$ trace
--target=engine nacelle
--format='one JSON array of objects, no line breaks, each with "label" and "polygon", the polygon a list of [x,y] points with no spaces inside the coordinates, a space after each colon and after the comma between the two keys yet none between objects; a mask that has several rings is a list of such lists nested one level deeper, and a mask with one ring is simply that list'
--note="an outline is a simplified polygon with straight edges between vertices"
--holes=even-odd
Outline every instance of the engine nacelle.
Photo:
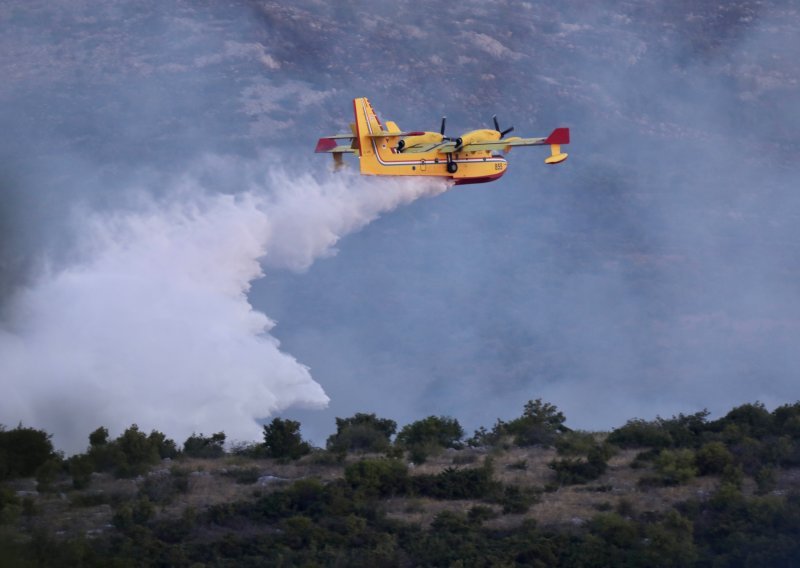
[{"label": "engine nacelle", "polygon": [[500,140],[500,134],[497,130],[483,129],[479,130],[474,130],[466,133],[460,137],[461,143],[457,146],[461,147],[473,143]]},{"label": "engine nacelle", "polygon": [[406,147],[410,147],[419,144],[437,144],[442,142],[443,138],[442,134],[435,132],[424,132],[417,135],[407,137],[399,141],[397,148],[401,151]]}]

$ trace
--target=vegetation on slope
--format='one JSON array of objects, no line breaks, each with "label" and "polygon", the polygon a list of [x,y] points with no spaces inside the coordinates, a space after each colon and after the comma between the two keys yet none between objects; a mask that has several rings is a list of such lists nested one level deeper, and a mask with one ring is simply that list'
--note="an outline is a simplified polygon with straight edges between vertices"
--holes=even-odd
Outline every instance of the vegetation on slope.
[{"label": "vegetation on slope", "polygon": [[329,438],[326,450],[314,449],[302,439],[298,422],[277,418],[264,427],[264,442],[225,449],[225,433],[191,435],[181,447],[158,431],[144,434],[134,424],[114,440],[104,427],[90,433],[87,452],[65,459],[53,449],[48,433],[21,426],[0,430],[0,558],[14,566],[128,566],[367,565],[432,566],[455,565],[628,566],[792,565],[800,556],[800,403],[768,411],[759,403],[739,406],[718,420],[709,420],[707,412],[651,420],[632,420],[608,434],[570,431],[561,411],[539,399],[526,404],[519,418],[480,429],[468,440],[454,418],[431,416],[398,429],[395,422],[368,413],[337,420],[337,432]]}]

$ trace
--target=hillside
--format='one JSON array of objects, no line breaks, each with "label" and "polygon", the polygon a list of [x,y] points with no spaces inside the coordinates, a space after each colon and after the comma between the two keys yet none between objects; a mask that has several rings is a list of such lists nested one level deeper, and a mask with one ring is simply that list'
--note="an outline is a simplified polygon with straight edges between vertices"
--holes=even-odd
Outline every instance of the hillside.
[{"label": "hillside", "polygon": [[[59,463],[58,455],[39,465],[34,478],[5,476],[0,504],[2,557],[13,565],[135,565],[377,565],[474,565],[675,566],[721,564],[781,566],[800,558],[797,536],[800,526],[800,404],[783,406],[770,413],[760,404],[742,405],[718,420],[708,421],[706,412],[651,421],[633,420],[608,434],[570,431],[555,406],[530,402],[520,418],[480,430],[466,442],[441,435],[454,420],[435,416],[404,427],[391,445],[384,445],[395,423],[364,414],[340,420],[326,450],[309,448],[299,437],[295,422],[277,419],[265,428],[265,443],[222,450],[223,435],[197,436],[172,457],[134,461],[129,451],[135,438],[140,457],[148,454],[146,441],[161,440],[161,450],[175,444],[153,432],[148,438],[133,427],[114,441],[93,433],[90,451]],[[30,428],[3,431],[2,456],[9,457],[9,438]],[[93,461],[90,474],[75,464]]]}]

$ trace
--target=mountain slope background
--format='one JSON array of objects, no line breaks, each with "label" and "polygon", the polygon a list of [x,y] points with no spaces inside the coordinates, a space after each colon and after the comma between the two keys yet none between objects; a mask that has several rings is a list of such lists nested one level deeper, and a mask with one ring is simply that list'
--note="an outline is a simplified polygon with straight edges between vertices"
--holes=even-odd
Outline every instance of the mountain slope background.
[{"label": "mountain slope background", "polygon": [[[761,400],[771,407],[797,399],[793,376],[798,363],[798,157],[800,17],[794,3],[580,2],[554,7],[532,2],[382,3],[300,1],[288,6],[273,2],[5,3],[0,10],[0,106],[0,281],[4,384],[16,394],[0,413],[0,421],[59,430],[73,415],[151,407],[162,397],[141,392],[169,383],[169,402],[199,391],[195,406],[217,395],[248,419],[279,413],[302,420],[307,436],[319,442],[329,434],[333,418],[364,410],[405,422],[447,410],[471,428],[509,415],[520,401],[540,396],[564,409],[575,428],[606,429],[630,417],[709,409],[716,414],[744,401]],[[232,312],[249,308],[278,322],[262,329],[307,390],[253,410],[243,403],[264,371],[255,363],[200,383],[181,365],[147,366],[148,382],[138,390],[136,372],[122,381],[114,372],[153,358],[145,321],[140,335],[109,334],[114,345],[83,355],[99,378],[84,384],[64,380],[62,352],[20,354],[32,322],[25,299],[45,281],[93,258],[98,232],[86,232],[86,213],[101,221],[132,210],[134,224],[177,196],[244,196],[258,179],[270,178],[265,195],[293,195],[293,178],[308,170],[323,181],[319,193],[329,199],[328,162],[310,152],[318,135],[347,130],[352,97],[368,96],[380,115],[406,128],[435,130],[445,114],[449,133],[487,126],[493,113],[521,134],[544,135],[559,125],[572,128],[571,160],[559,168],[545,168],[543,152],[514,150],[506,177],[490,185],[454,189],[373,219],[396,204],[378,204],[301,258],[266,255],[254,269],[258,245],[244,255],[252,271],[237,275]],[[201,252],[224,236],[213,231],[196,242],[203,274],[227,273],[222,259],[235,254],[223,246],[208,258]],[[203,368],[202,341],[165,341],[165,360],[195,360]],[[212,329],[223,318],[199,295],[190,329]],[[167,314],[179,295],[159,294],[173,273],[157,270],[145,306],[165,302]],[[226,416],[212,412],[195,414],[183,428],[227,429]],[[138,305],[96,325],[100,335],[110,327],[129,330]],[[31,389],[26,356],[54,363],[34,372],[39,388]],[[89,296],[132,301],[112,284]],[[344,183],[359,196],[382,187],[360,180]],[[294,237],[292,215],[274,220],[294,244]],[[157,414],[171,413],[167,403],[142,426],[167,428]],[[119,428],[144,419],[119,413]],[[188,171],[193,179],[182,195],[176,187]],[[182,240],[177,242],[167,265],[182,257]],[[236,207],[226,226],[240,226]],[[311,367],[308,377],[295,364]]]}]

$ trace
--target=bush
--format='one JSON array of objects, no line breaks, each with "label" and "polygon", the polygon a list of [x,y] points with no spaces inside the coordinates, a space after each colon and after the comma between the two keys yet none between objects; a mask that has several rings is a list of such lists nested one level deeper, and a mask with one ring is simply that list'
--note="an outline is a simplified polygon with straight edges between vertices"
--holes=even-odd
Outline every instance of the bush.
[{"label": "bush", "polygon": [[757,485],[757,489],[756,494],[763,495],[772,491],[775,489],[777,482],[774,469],[767,467],[762,467],[756,474],[754,477]]},{"label": "bush", "polygon": [[183,452],[186,456],[198,458],[221,458],[224,454],[224,447],[226,436],[223,432],[219,432],[207,437],[202,434],[193,434],[186,439],[183,445]]},{"label": "bush", "polygon": [[69,473],[72,477],[72,482],[73,488],[78,490],[87,488],[91,481],[91,475],[94,470],[94,463],[90,456],[85,453],[80,455],[72,456],[67,462],[67,468]]},{"label": "bush", "polygon": [[800,401],[790,405],[784,405],[775,409],[772,414],[773,416],[773,425],[777,434],[782,435],[789,436],[795,439],[800,438]]},{"label": "bush", "polygon": [[144,480],[139,491],[140,495],[146,497],[150,502],[160,504],[169,504],[180,493],[184,493],[181,489],[180,479],[167,474],[158,474],[156,475],[148,475]]},{"label": "bush", "polygon": [[269,457],[295,460],[311,452],[311,446],[306,442],[302,440],[300,433],[300,423],[292,420],[284,420],[276,417],[269,425],[264,425],[263,430],[265,454]]},{"label": "bush", "polygon": [[648,447],[660,449],[679,447],[695,448],[702,443],[704,433],[711,428],[706,421],[708,414],[707,409],[694,414],[688,415],[680,414],[669,419],[665,419],[658,417],[653,421],[647,421],[640,419],[629,420],[625,425],[612,431],[607,439],[608,443],[627,448],[634,447]]},{"label": "bush", "polygon": [[491,461],[487,459],[481,467],[475,468],[463,469],[448,467],[438,474],[434,475],[420,475],[411,477],[411,483],[414,491],[420,495],[440,499],[482,499],[491,497],[499,493],[500,484],[492,479],[493,471]]},{"label": "bush", "polygon": [[246,468],[236,468],[227,470],[224,474],[227,477],[231,477],[237,484],[248,485],[256,483],[261,476],[261,470],[256,467],[250,467]]},{"label": "bush", "polygon": [[14,491],[9,488],[0,485],[0,525],[10,519],[15,515],[9,513],[19,505],[20,503],[19,499]]},{"label": "bush", "polygon": [[492,447],[500,445],[509,436],[506,430],[506,423],[498,419],[493,427],[491,431],[482,426],[475,430],[474,435],[466,440],[466,444],[471,447]]},{"label": "bush", "polygon": [[697,469],[700,475],[711,475],[720,474],[729,466],[733,464],[733,455],[722,442],[717,441],[707,443],[700,448],[696,453],[695,458]]},{"label": "bush", "polygon": [[133,477],[145,473],[150,466],[160,461],[158,447],[144,433],[139,430],[137,425],[133,424],[119,437],[111,444],[115,473],[119,477]]},{"label": "bush", "polygon": [[143,525],[155,514],[155,508],[146,497],[140,497],[137,501],[125,503],[120,506],[112,517],[112,522],[115,527],[121,531],[128,531],[137,525]]},{"label": "bush", "polygon": [[697,474],[697,469],[695,465],[695,455],[692,450],[684,449],[676,450],[662,450],[655,462],[655,468],[658,475],[649,477],[645,477],[640,480],[641,485],[666,485],[664,486],[684,484],[694,478]]},{"label": "bush", "polygon": [[593,448],[597,445],[595,435],[589,432],[577,431],[571,431],[565,433],[557,438],[555,442],[555,447],[559,455],[586,455]]},{"label": "bush", "polygon": [[553,461],[548,466],[555,471],[558,483],[567,485],[572,484],[581,484],[598,478],[606,471],[608,457],[603,447],[595,445],[589,452],[586,459],[567,458]]},{"label": "bush", "polygon": [[[722,431],[733,426],[739,432],[741,437],[749,437],[760,439],[774,431],[773,415],[768,412],[762,403],[757,402],[742,405],[733,409],[724,417],[716,421],[711,424],[715,431]],[[731,432],[734,430],[730,429],[727,431]]]},{"label": "bush", "polygon": [[463,428],[456,419],[443,416],[430,416],[424,419],[416,421],[403,427],[397,437],[397,442],[405,447],[422,446],[430,444],[444,448],[462,448],[460,441],[464,434]]},{"label": "bush", "polygon": [[57,458],[52,458],[39,466],[36,471],[37,491],[42,493],[52,491],[53,489],[53,485],[62,469],[62,461]]},{"label": "bush", "polygon": [[608,442],[625,448],[638,447],[666,448],[672,446],[672,440],[668,433],[662,429],[659,420],[650,422],[640,419],[633,419],[628,421],[625,425],[612,431],[608,438]]},{"label": "bush", "polygon": [[51,435],[41,430],[24,427],[21,424],[12,430],[6,430],[0,425],[0,480],[21,477],[32,477],[40,467],[47,462],[57,457],[51,442]]},{"label": "bush", "polygon": [[564,425],[565,417],[554,405],[538,399],[534,401],[529,401],[525,404],[523,414],[520,418],[511,421],[504,425],[505,432],[514,437],[514,443],[519,446],[528,446],[537,445],[552,446],[561,434],[571,431]]},{"label": "bush", "polygon": [[344,419],[336,417],[337,432],[328,438],[326,446],[329,451],[342,454],[349,452],[370,452],[379,453],[388,451],[391,446],[391,438],[396,430],[396,422],[390,419],[382,419],[373,414],[357,413],[352,417]]},{"label": "bush", "polygon": [[491,507],[484,505],[475,505],[469,509],[467,516],[468,520],[472,523],[480,524],[487,520],[495,518],[498,516]]},{"label": "bush", "polygon": [[[171,439],[167,438],[165,434],[159,431],[153,430],[148,437],[148,440],[151,445],[155,447],[158,454],[161,459],[174,459],[178,454],[176,443]],[[223,442],[224,440],[224,434],[223,436]]]},{"label": "bush", "polygon": [[523,514],[527,512],[531,506],[539,501],[539,492],[529,488],[525,488],[515,485],[506,485],[503,489],[502,495],[498,500],[498,504],[502,505],[504,514]]},{"label": "bush", "polygon": [[386,496],[406,493],[408,482],[408,470],[404,463],[397,460],[383,459],[373,459],[371,460],[362,460],[348,465],[345,469],[345,480],[354,489],[365,493],[371,496]]}]

